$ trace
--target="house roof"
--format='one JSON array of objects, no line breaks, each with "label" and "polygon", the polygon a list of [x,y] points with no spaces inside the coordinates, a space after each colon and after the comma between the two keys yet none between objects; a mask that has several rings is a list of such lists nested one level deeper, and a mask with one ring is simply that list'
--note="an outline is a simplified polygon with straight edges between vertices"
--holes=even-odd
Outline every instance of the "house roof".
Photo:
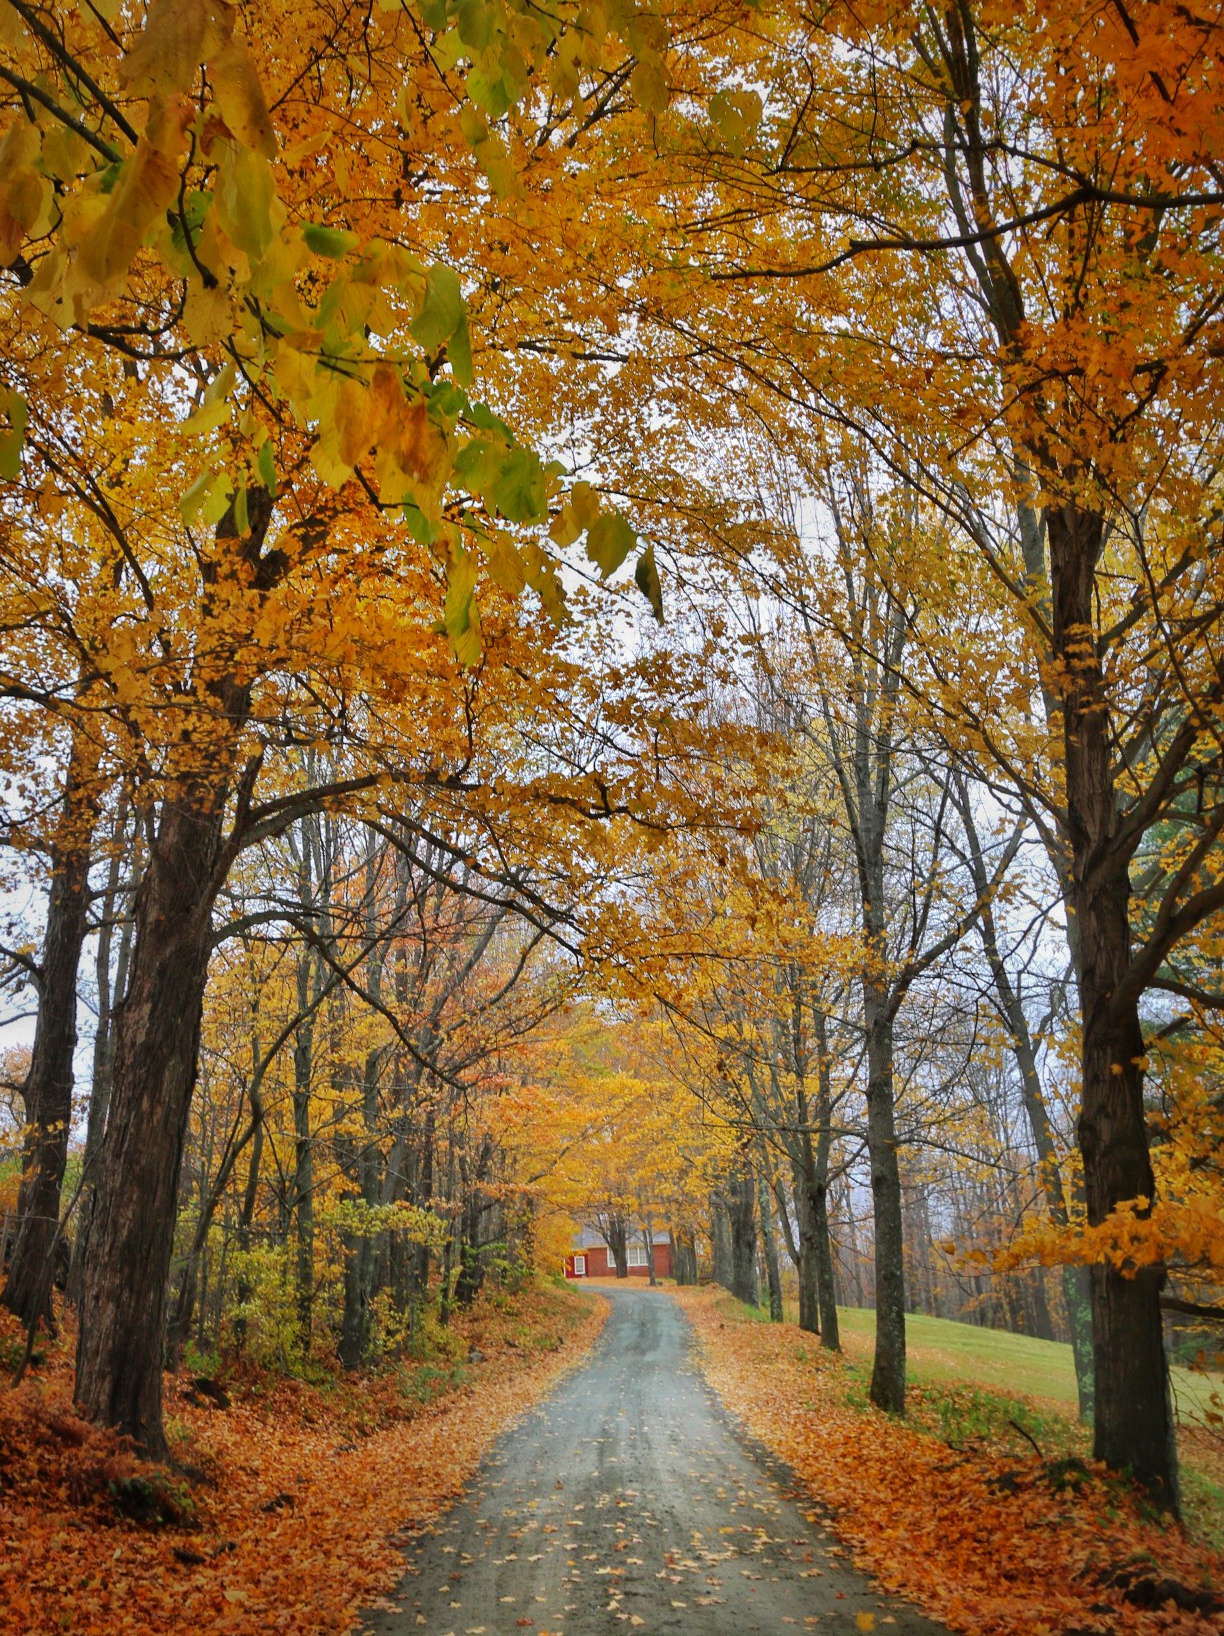
[{"label": "house roof", "polygon": [[[596,1228],[584,1226],[580,1232],[574,1235],[571,1244],[571,1250],[581,1252],[588,1249],[607,1248],[606,1241]],[[656,1245],[670,1243],[670,1232],[665,1229],[653,1229],[652,1242]],[[628,1242],[641,1244],[644,1229],[635,1224],[630,1230]]]}]

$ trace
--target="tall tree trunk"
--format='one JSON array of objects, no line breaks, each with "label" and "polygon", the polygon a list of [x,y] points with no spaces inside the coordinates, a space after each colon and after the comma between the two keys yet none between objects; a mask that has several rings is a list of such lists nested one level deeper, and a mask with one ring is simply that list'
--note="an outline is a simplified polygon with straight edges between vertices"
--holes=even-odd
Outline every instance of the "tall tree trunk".
[{"label": "tall tree trunk", "polygon": [[23,1089],[27,1124],[10,1267],[2,1298],[5,1306],[29,1326],[41,1319],[52,1325],[52,1285],[59,1234],[60,1200],[72,1119],[73,1059],[76,1043],[77,974],[86,931],[91,840],[97,811],[96,752],[81,728],[73,729],[61,816],[50,852],[51,875],[35,1034],[29,1071]]},{"label": "tall tree trunk", "polygon": [[346,1237],[345,1254],[344,1299],[339,1350],[340,1361],[346,1369],[355,1370],[367,1361],[372,1337],[370,1317],[376,1249],[375,1236],[368,1225],[378,1204],[380,1191],[380,1156],[377,1138],[378,1090],[380,1067],[386,1053],[382,1048],[368,1052],[362,1082],[362,1113],[363,1135],[352,1157],[358,1197],[365,1207],[362,1230]]},{"label": "tall tree trunk", "polygon": [[617,1211],[609,1211],[597,1215],[597,1224],[608,1248],[612,1251],[615,1268],[615,1275],[619,1278],[626,1278],[628,1274],[628,1266],[627,1253],[629,1224],[624,1215]]},{"label": "tall tree trunk", "polygon": [[840,1351],[840,1337],[836,1298],[836,1285],[828,1206],[830,1161],[832,1145],[832,1065],[829,1047],[826,1015],[816,1006],[813,1010],[814,1033],[817,1049],[817,1137],[814,1153],[805,1109],[802,1120],[808,1165],[812,1179],[813,1242],[820,1332],[823,1346],[829,1350]]},{"label": "tall tree trunk", "polygon": [[[254,1142],[254,1154],[247,1184],[246,1227],[239,1235],[238,1249],[243,1252],[249,1247],[250,1221],[262,1147],[264,1112],[260,1091],[265,1064],[260,1055],[258,1036],[252,1039],[253,1057],[252,1079],[247,1089],[251,1113],[249,1122],[240,1135],[237,1120],[223,1151],[218,1173],[210,1186],[206,1177],[212,1159],[206,1158],[201,1178],[202,1196],[196,1226],[184,1262],[178,1292],[166,1329],[165,1365],[173,1372],[178,1369],[188,1336],[199,1291],[200,1271],[209,1232],[217,1210],[226,1192],[235,1165],[244,1148]],[[239,1303],[249,1298],[240,1285]]]},{"label": "tall tree trunk", "polygon": [[801,1160],[792,1155],[793,1192],[799,1239],[797,1272],[799,1288],[799,1328],[813,1334],[820,1333],[818,1258],[812,1180]]},{"label": "tall tree trunk", "polygon": [[[300,951],[296,973],[298,1014],[301,1020],[294,1034],[292,1103],[294,1134],[293,1212],[294,1216],[294,1270],[298,1319],[303,1345],[309,1348],[312,1330],[315,1269],[313,1134],[311,1116],[314,1061],[315,1017],[327,987],[325,962],[319,950],[311,944]],[[304,818],[298,828],[298,897],[302,918],[320,934],[327,933],[331,886],[330,849],[325,853],[318,819],[312,815]],[[313,752],[307,762],[308,777],[314,774]]]},{"label": "tall tree trunk", "polygon": [[836,1281],[828,1212],[828,1184],[821,1184],[816,1189],[813,1199],[815,1264],[820,1335],[824,1348],[840,1352],[840,1336],[836,1297]]},{"label": "tall tree trunk", "polygon": [[[430,1207],[433,1201],[436,1128],[436,1113],[432,1102],[426,1113],[422,1132],[419,1177],[414,1194],[414,1202],[423,1209]],[[428,1242],[416,1246],[413,1264],[414,1293],[415,1299],[424,1300],[428,1293],[431,1254]]]},{"label": "tall tree trunk", "polygon": [[745,1163],[744,1169],[728,1183],[731,1254],[731,1292],[745,1304],[755,1306],[759,1304],[756,1258],[757,1234],[754,1181],[751,1167]]},{"label": "tall tree trunk", "polygon": [[784,1317],[782,1288],[776,1235],[773,1227],[769,1188],[763,1162],[759,1160],[757,1167],[757,1205],[761,1228],[768,1291],[771,1322],[781,1323]]},{"label": "tall tree trunk", "polygon": [[684,1228],[672,1234],[673,1260],[673,1268],[675,1280],[678,1285],[696,1285],[698,1278],[695,1241],[693,1235]]},{"label": "tall tree trunk", "polygon": [[117,1023],[113,1089],[83,1292],[75,1396],[86,1414],[127,1434],[152,1455],[165,1455],[161,1384],[167,1276],[172,1252],[178,1182],[196,1068],[201,1011],[209,957],[209,922],[216,891],[215,869],[221,840],[226,791],[201,785],[166,804],[135,906],[135,940],[130,987]]},{"label": "tall tree trunk", "polygon": [[[1095,571],[1104,540],[1104,518],[1070,503],[1047,510],[1052,586],[1054,656],[1066,669],[1063,715],[1067,816],[1072,858],[1069,911],[1079,937],[1083,1096],[1079,1127],[1089,1224],[1097,1225],[1122,1201],[1155,1195],[1143,1106],[1145,1048],[1136,1000],[1117,1003],[1131,964],[1129,859],[1116,844],[1120,818],[1113,774],[1106,686],[1094,648],[1084,637],[1093,628]],[[1131,1278],[1109,1263],[1092,1268],[1096,1455],[1114,1469],[1129,1470],[1158,1499],[1175,1510],[1178,1505],[1177,1457],[1159,1298],[1166,1274],[1163,1266],[1142,1268]]]},{"label": "tall tree trunk", "polygon": [[901,1190],[895,1121],[893,1070],[893,1020],[886,996],[870,976],[864,982],[864,1006],[867,1043],[867,1143],[870,1162],[875,1234],[876,1337],[870,1399],[878,1407],[895,1414],[904,1414],[906,1373],[905,1292]]},{"label": "tall tree trunk", "polygon": [[304,1345],[309,1347],[312,1327],[314,1287],[314,1212],[313,1135],[311,1125],[311,1102],[313,1073],[314,1012],[309,1006],[311,970],[314,964],[313,951],[305,949],[299,956],[297,978],[297,1002],[301,1021],[295,1035],[292,1057],[293,1067],[292,1108],[294,1136],[294,1164],[292,1192],[294,1225],[294,1268],[298,1322]]},{"label": "tall tree trunk", "polygon": [[863,1284],[862,1261],[858,1244],[857,1225],[854,1213],[852,1192],[847,1184],[844,1190],[846,1209],[847,1245],[851,1275],[854,1287],[855,1305],[857,1310],[862,1310],[867,1305]]},{"label": "tall tree trunk", "polygon": [[[130,986],[117,1020],[112,1095],[82,1299],[74,1396],[86,1415],[129,1435],[146,1451],[159,1457],[167,1453],[162,1417],[162,1369],[166,1307],[180,1168],[196,1073],[203,998],[209,962],[211,912],[226,871],[222,866],[226,809],[240,736],[250,713],[251,683],[226,674],[196,677],[199,695],[213,710],[207,745],[182,753],[204,758],[185,765],[169,788],[134,907],[134,940]],[[235,556],[262,575],[260,556],[273,505],[267,491],[252,488],[247,497],[249,532],[240,539],[232,507],[215,531],[219,544],[232,542]]]},{"label": "tall tree trunk", "polygon": [[[97,1016],[93,1052],[91,1084],[82,1170],[82,1190],[69,1279],[69,1299],[79,1307],[110,1095],[114,1054],[114,1017],[126,991],[132,938],[130,903],[139,884],[142,844],[139,820],[134,827],[129,855],[124,850],[128,813],[128,798],[125,790],[119,800],[106,883],[101,902],[101,919],[96,960]],[[123,912],[113,979],[111,968],[115,922],[122,907]],[[131,868],[128,882],[121,889],[120,874],[125,862]]]},{"label": "tall tree trunk", "polygon": [[710,1223],[712,1262],[712,1275],[714,1282],[729,1290],[733,1287],[730,1224],[728,1206],[722,1190],[718,1189],[711,1194],[710,1205]]}]

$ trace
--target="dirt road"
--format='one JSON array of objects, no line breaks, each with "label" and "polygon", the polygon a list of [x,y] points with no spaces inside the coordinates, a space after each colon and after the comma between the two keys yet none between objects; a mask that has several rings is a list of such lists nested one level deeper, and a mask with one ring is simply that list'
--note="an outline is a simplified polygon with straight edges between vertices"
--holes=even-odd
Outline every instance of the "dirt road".
[{"label": "dirt road", "polygon": [[370,1615],[364,1626],[387,1636],[601,1636],[634,1630],[692,1632],[705,1636],[780,1636],[786,1629],[854,1632],[874,1626],[879,1636],[936,1636],[941,1629],[911,1609],[873,1591],[828,1535],[808,1521],[792,1500],[789,1476],[738,1437],[696,1369],[684,1315],[664,1293],[643,1288],[612,1291],[612,1313],[589,1362],[500,1443],[482,1468],[467,1499],[418,1540],[397,1597],[403,1612]]}]

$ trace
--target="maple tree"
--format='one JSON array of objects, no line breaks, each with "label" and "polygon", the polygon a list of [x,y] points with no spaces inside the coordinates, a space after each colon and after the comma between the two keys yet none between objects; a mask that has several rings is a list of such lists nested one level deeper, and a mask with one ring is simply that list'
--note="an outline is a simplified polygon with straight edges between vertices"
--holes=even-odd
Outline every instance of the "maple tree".
[{"label": "maple tree", "polygon": [[[1214,453],[1218,429],[1211,244],[1220,199],[1212,132],[1219,129],[1216,18],[1113,5],[1092,13],[956,5],[937,14],[914,8],[775,13],[760,36],[723,47],[753,51],[755,90],[692,114],[676,173],[674,252],[699,265],[710,299],[687,305],[659,277],[642,301],[714,381],[784,449],[805,450],[827,426],[868,448],[950,526],[945,546],[926,555],[920,572],[943,616],[921,634],[931,673],[923,689],[958,752],[1018,793],[1048,846],[1065,893],[1083,1025],[1081,1140],[1090,1220],[1154,1190],[1143,1116],[1144,1042],[1138,1007],[1180,938],[1218,910],[1215,713],[1218,695]],[[1093,1269],[1097,1449],[1176,1504],[1176,1478],[1161,1340],[1159,1267],[1128,1273],[1106,1263]],[[1201,786],[1204,806],[1150,890],[1158,902],[1140,938],[1130,876],[1155,823]],[[984,627],[966,618],[971,594],[987,623],[986,667],[972,653]]]},{"label": "maple tree", "polygon": [[[158,1445],[160,1322],[178,1165],[192,1087],[212,904],[237,853],[260,828],[400,773],[369,762],[326,787],[255,801],[256,785],[297,679],[300,713],[289,738],[328,738],[359,680],[425,728],[418,678],[464,691],[454,660],[438,667],[426,609],[462,664],[473,665],[482,645],[474,598],[479,560],[510,598],[530,582],[556,617],[562,603],[552,555],[535,542],[522,557],[504,525],[549,524],[566,541],[582,536],[605,576],[628,554],[634,533],[584,484],[553,504],[559,477],[494,412],[470,400],[471,340],[458,272],[403,248],[405,232],[429,255],[448,231],[402,184],[446,152],[480,216],[480,164],[498,149],[484,122],[518,100],[561,30],[491,9],[453,28],[446,15],[295,15],[292,32],[244,31],[234,7],[159,0],[141,22],[25,7],[6,9],[5,249],[17,283],[7,304],[6,475],[12,479],[13,616],[85,662],[93,688],[88,708],[116,723],[117,757],[140,778],[139,807],[158,816],[137,899],[127,995],[115,1029],[105,1168],[94,1181],[78,1389],[93,1412]],[[618,49],[614,37],[590,29],[568,43],[557,94],[573,101],[580,67]],[[14,650],[7,691],[34,707],[49,694]],[[67,532],[74,547],[32,585],[23,560],[31,534],[54,559]],[[649,101],[652,42],[629,17],[637,88]],[[358,106],[370,127],[358,148],[369,187],[354,186],[347,161]],[[648,553],[637,576],[657,604],[657,582]],[[445,759],[441,733],[430,723],[431,765]],[[397,109],[394,142],[380,124],[387,107]],[[356,50],[363,64],[360,88],[345,67]],[[83,407],[70,422],[59,411],[67,395]],[[322,154],[337,193],[318,186]],[[42,1265],[32,1240],[18,1265]],[[168,1135],[164,1152],[145,1138],[159,1127]],[[51,685],[60,720],[72,713]]]}]

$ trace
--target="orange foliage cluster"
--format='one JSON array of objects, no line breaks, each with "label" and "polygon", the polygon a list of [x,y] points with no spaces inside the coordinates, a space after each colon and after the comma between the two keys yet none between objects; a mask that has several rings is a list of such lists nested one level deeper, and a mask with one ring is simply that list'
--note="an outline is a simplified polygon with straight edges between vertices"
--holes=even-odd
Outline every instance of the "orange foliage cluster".
[{"label": "orange foliage cluster", "polygon": [[[199,1474],[190,1480],[144,1464],[114,1436],[78,1419],[71,1409],[71,1345],[60,1343],[20,1389],[0,1392],[0,1630],[7,1636],[98,1633],[166,1636],[291,1631],[297,1636],[348,1630],[362,1607],[381,1604],[403,1574],[398,1536],[428,1521],[459,1493],[493,1439],[517,1416],[539,1400],[592,1343],[606,1315],[606,1304],[541,1289],[522,1296],[508,1317],[483,1305],[454,1327],[485,1359],[465,1367],[463,1383],[426,1404],[413,1402],[392,1377],[349,1383],[329,1392],[293,1381],[246,1380],[233,1387],[228,1410],[189,1403],[182,1382],[167,1376],[168,1419],[184,1433],[175,1454]],[[115,1491],[132,1478],[148,1480],[164,1496],[163,1511],[185,1506],[179,1519],[153,1528],[120,1514]],[[16,1332],[6,1318],[0,1341],[13,1340]]]},{"label": "orange foliage cluster", "polygon": [[1122,1580],[1170,1581],[1189,1588],[1224,1587],[1224,1560],[1191,1542],[1179,1528],[1145,1519],[1131,1496],[1097,1466],[1079,1488],[1057,1488],[1035,1455],[964,1454],[875,1410],[850,1407],[844,1363],[794,1327],[739,1320],[740,1309],[720,1292],[682,1290],[675,1292],[698,1333],[703,1371],[728,1406],[764,1444],[790,1465],[820,1503],[831,1511],[836,1532],[853,1547],[857,1563],[889,1590],[913,1601],[954,1629],[980,1636],[1056,1636],[1060,1633],[1218,1631],[1218,1617],[1179,1610],[1169,1601],[1153,1609],[1125,1601]]}]

